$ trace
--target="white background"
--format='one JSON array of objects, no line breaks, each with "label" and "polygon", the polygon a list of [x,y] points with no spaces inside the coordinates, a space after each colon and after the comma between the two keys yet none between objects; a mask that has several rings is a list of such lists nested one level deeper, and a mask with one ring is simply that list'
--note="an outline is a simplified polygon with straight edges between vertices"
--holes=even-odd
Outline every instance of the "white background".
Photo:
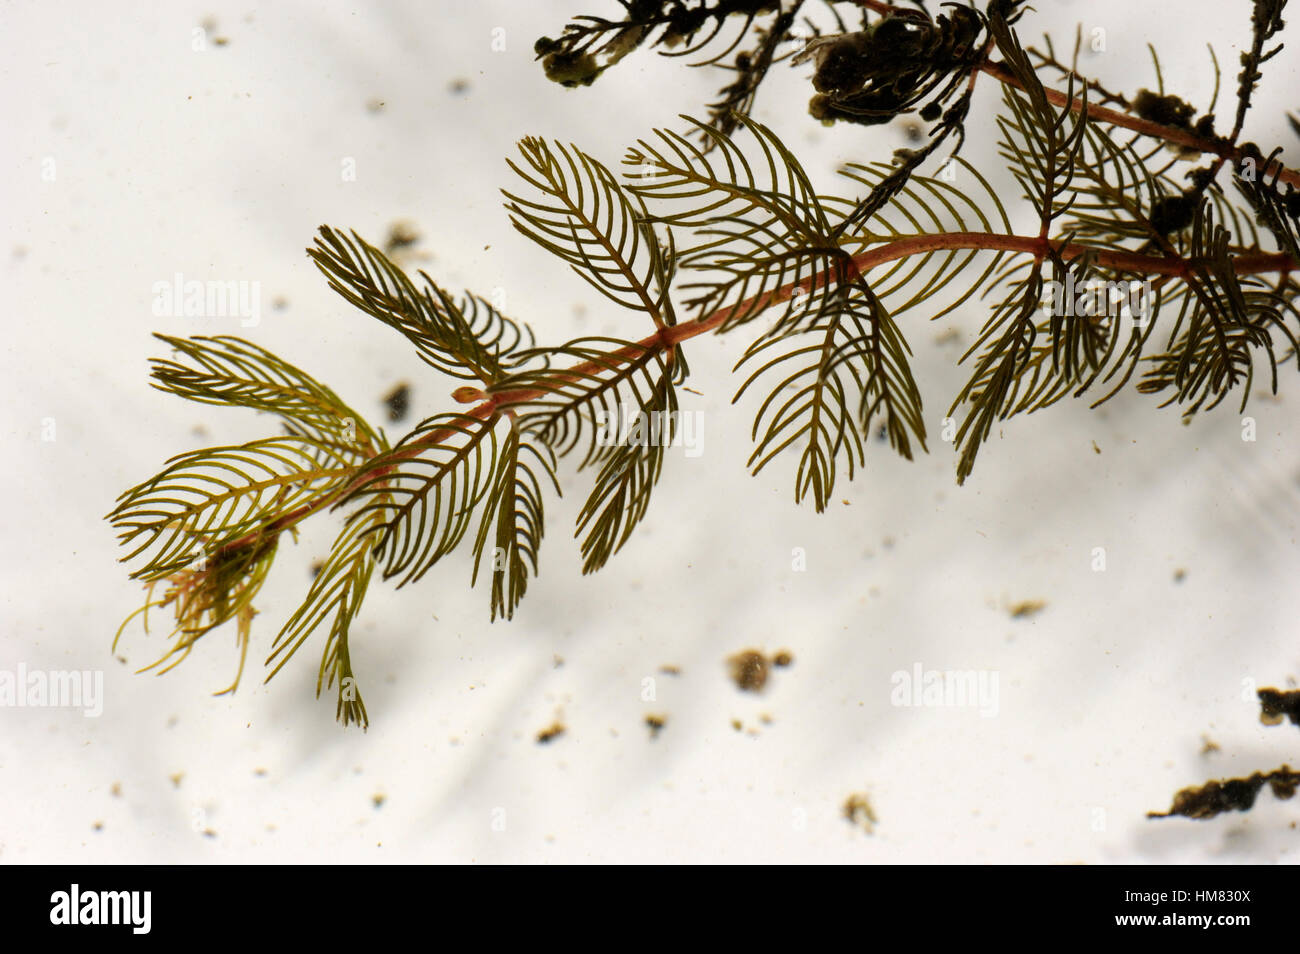
[{"label": "white background", "polygon": [[[1078,400],[1004,425],[962,488],[938,424],[964,377],[953,365],[985,313],[977,303],[933,326],[914,313],[905,322],[927,408],[932,454],[909,464],[872,442],[867,465],[826,515],[794,504],[790,462],[747,476],[752,400],[730,405],[744,335],[693,340],[684,409],[704,411],[704,454],[691,460],[672,450],[646,523],[602,573],[583,578],[571,528],[592,476],[562,467],[564,498],[550,501],[541,573],[513,622],[489,625],[487,589],[468,590],[468,556],[458,553],[413,587],[373,586],[353,636],[353,658],[372,722],[367,734],[335,724],[333,697],[313,698],[321,634],[268,686],[259,666],[335,529],[327,520],[282,543],[238,693],[214,699],[237,665],[233,631],[213,632],[181,667],[162,677],[132,674],[163,651],[162,633],[127,629],[115,661],[109,647],[120,620],[141,602],[103,517],[118,494],[185,449],[270,435],[276,428],[251,412],[192,405],[149,388],[146,359],[164,351],[149,333],[243,335],[297,363],[383,424],[381,397],[399,378],[413,383],[413,419],[450,409],[453,382],[432,377],[400,338],[333,296],[303,251],[322,222],[380,241],[398,218],[422,232],[423,266],[445,287],[505,292],[508,311],[553,344],[584,333],[639,337],[646,331],[509,228],[498,190],[515,185],[504,160],[526,133],[577,143],[615,168],[627,145],[711,101],[726,76],[639,51],[588,89],[566,90],[543,80],[531,46],[579,12],[613,14],[614,3],[6,3],[0,7],[4,338],[0,669],[104,669],[103,717],[53,709],[0,711],[0,862],[450,861],[1289,862],[1300,856],[1300,806],[1263,795],[1254,811],[1203,822],[1144,819],[1184,786],[1300,760],[1296,728],[1260,726],[1249,684],[1288,686],[1300,667],[1295,533],[1300,481],[1294,364],[1282,370],[1281,397],[1251,400],[1259,440],[1246,444],[1233,400],[1183,428],[1176,409],[1130,391],[1095,412]],[[1249,39],[1248,4],[1047,3],[1019,27],[1027,41],[1048,30],[1068,50],[1076,23],[1106,30],[1106,52],[1083,55],[1080,68],[1127,93],[1154,83],[1146,42],[1159,46],[1166,84],[1203,109],[1213,87],[1207,40],[1226,69],[1218,114],[1230,116],[1239,49]],[[882,160],[906,141],[899,127],[822,127],[807,117],[809,67],[776,69],[754,114],[785,138],[823,190],[849,191],[833,172],[842,160]],[[150,289],[179,271],[189,278],[261,282],[263,320],[155,318]],[[891,706],[890,675],[914,666],[998,672],[999,712]],[[1298,153],[1282,111],[1296,108],[1296,53],[1271,61],[1246,137]],[[748,647],[795,654],[759,697],[728,681],[724,658]],[[1001,92],[982,79],[964,157],[997,175],[990,130]],[[850,793],[867,792],[879,821],[869,835],[839,813]],[[191,31],[209,16],[228,44],[194,52]],[[568,731],[547,746],[534,738],[559,715]],[[1046,600],[1036,617],[1011,619],[1010,604]],[[656,740],[642,722],[652,712],[669,720]],[[343,157],[356,159],[357,181],[340,181]],[[1091,570],[1093,547],[1106,548],[1107,571]],[[793,548],[807,551],[807,571],[791,571]],[[641,701],[644,678],[655,677],[656,701]],[[56,420],[56,441],[41,441],[44,418]]]}]

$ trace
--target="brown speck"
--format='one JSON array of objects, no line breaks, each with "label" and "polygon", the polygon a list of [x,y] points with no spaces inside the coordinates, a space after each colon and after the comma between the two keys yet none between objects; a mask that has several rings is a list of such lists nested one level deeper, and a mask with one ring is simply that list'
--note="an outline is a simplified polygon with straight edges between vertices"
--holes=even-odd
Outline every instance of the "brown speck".
[{"label": "brown speck", "polygon": [[279,311],[283,311],[288,308],[289,300],[284,295],[279,295],[274,297],[271,304],[274,310]]},{"label": "brown speck", "polygon": [[731,656],[728,660],[731,670],[731,678],[742,691],[760,692],[766,684],[769,670],[768,659],[762,654],[752,649]]},{"label": "brown speck", "polygon": [[659,672],[663,674],[673,676],[679,676],[681,673],[681,669],[677,665],[671,664],[660,666]]},{"label": "brown speck", "polygon": [[253,774],[257,777],[265,777],[268,773],[267,769],[260,767],[253,769]]},{"label": "brown speck", "polygon": [[390,255],[394,252],[411,246],[420,241],[421,235],[412,222],[404,219],[393,222],[390,226],[384,249],[385,253]]},{"label": "brown speck", "polygon": [[313,579],[317,577],[323,568],[325,560],[317,559],[312,562],[310,569],[310,574]]},{"label": "brown speck", "polygon": [[758,720],[764,725],[771,726],[774,720],[771,715],[767,713],[761,713]]},{"label": "brown speck", "polygon": [[1014,604],[1010,609],[1010,616],[1014,619],[1028,618],[1034,616],[1039,612],[1047,605],[1045,600],[1035,599],[1031,599]]},{"label": "brown speck", "polygon": [[870,835],[873,831],[874,826],[878,821],[871,806],[867,795],[863,793],[854,793],[847,798],[842,809],[844,816],[850,823],[860,826]]},{"label": "brown speck", "polygon": [[730,724],[733,729],[738,732],[743,728],[741,720],[737,719],[732,719]]},{"label": "brown speck", "polygon": [[647,715],[645,718],[645,723],[650,730],[651,738],[657,738],[660,732],[666,726],[667,717],[659,715]]},{"label": "brown speck", "polygon": [[559,669],[564,665],[564,661],[563,657],[558,654],[553,654],[553,668]]},{"label": "brown speck", "polygon": [[1200,753],[1202,756],[1207,755],[1213,752],[1217,752],[1221,750],[1220,746],[1207,735],[1203,734],[1201,738],[1203,743]]},{"label": "brown speck", "polygon": [[104,828],[104,823],[101,821],[95,821],[92,826],[93,830],[97,832],[102,832]]},{"label": "brown speck", "polygon": [[210,828],[205,828],[202,833],[204,837],[211,839],[215,839],[217,836],[217,832]]},{"label": "brown speck", "polygon": [[470,84],[468,80],[464,78],[455,78],[448,84],[448,91],[453,95],[463,95],[468,92],[470,88]]},{"label": "brown speck", "polygon": [[179,772],[169,776],[169,779],[175,788],[179,788],[184,776],[184,772]]},{"label": "brown speck", "polygon": [[1186,579],[1187,573],[1186,569],[1182,568],[1177,568],[1173,575],[1174,582],[1179,583],[1183,582]]},{"label": "brown speck", "polygon": [[213,39],[214,46],[223,47],[229,44],[229,38],[222,36],[218,36]]},{"label": "brown speck", "polygon": [[565,732],[567,728],[561,723],[556,721],[549,727],[538,732],[536,740],[538,744],[547,744]]},{"label": "brown speck", "polygon": [[1091,442],[1095,453],[1099,455],[1101,454],[1101,450],[1097,444],[1095,440]]},{"label": "brown speck", "polygon": [[772,661],[773,665],[781,668],[788,667],[793,664],[794,658],[792,654],[787,650],[780,650],[773,656]]},{"label": "brown speck", "polygon": [[372,804],[376,810],[380,809],[386,801],[386,796],[381,793],[377,793],[372,796]]},{"label": "brown speck", "polygon": [[383,111],[386,105],[385,101],[377,98],[372,98],[366,102],[366,110],[373,114],[377,114]]},{"label": "brown speck", "polygon": [[410,387],[406,382],[399,382],[381,399],[388,409],[388,418],[390,422],[397,423],[404,419],[409,409]]}]

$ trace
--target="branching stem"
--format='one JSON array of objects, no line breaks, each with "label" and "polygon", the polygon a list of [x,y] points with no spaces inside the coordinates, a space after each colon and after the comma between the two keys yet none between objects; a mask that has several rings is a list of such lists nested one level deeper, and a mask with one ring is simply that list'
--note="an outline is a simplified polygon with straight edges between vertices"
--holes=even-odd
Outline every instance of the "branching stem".
[{"label": "branching stem", "polygon": [[[464,413],[485,420],[504,408],[526,404],[552,393],[555,386],[609,369],[612,362],[631,360],[651,351],[671,351],[678,343],[714,330],[735,313],[749,314],[788,300],[800,289],[807,291],[828,278],[823,273],[802,282],[793,283],[713,312],[694,321],[659,329],[654,334],[604,355],[599,361],[586,361],[549,378],[547,386],[499,391]],[[972,249],[1033,255],[1040,260],[1047,256],[1049,241],[1039,236],[1021,236],[984,232],[955,232],[904,237],[875,247],[851,258],[852,267],[859,273],[900,258],[937,251]],[[1071,242],[1056,251],[1067,262],[1091,252],[1096,265],[1133,273],[1188,278],[1207,263],[1198,260],[1103,249]],[[238,549],[269,533],[276,534],[343,499],[357,486],[353,482],[284,514],[260,530],[223,545],[218,552]],[[1284,253],[1259,253],[1235,256],[1234,263],[1237,275],[1300,271],[1300,264]],[[454,428],[443,428],[425,435],[394,455],[393,470],[398,460],[414,457],[456,433]],[[370,482],[386,471],[370,471],[365,479]]]}]

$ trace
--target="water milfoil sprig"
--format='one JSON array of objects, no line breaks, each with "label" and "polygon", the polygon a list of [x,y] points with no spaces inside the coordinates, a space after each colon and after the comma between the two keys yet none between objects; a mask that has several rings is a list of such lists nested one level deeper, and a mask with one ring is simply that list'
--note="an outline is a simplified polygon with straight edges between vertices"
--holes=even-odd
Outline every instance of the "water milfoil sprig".
[{"label": "water milfoil sprig", "polygon": [[[906,108],[942,100],[935,135],[958,143],[977,75],[1002,80],[998,156],[1019,185],[1030,226],[1017,232],[1007,205],[973,163],[929,149],[843,165],[840,190],[821,189],[774,130],[734,110],[724,126],[684,117],[681,129],[654,131],[630,146],[617,171],[578,147],[526,136],[509,165],[517,181],[503,196],[516,232],[560,260],[626,317],[625,330],[549,345],[474,292],[453,295],[423,271],[413,278],[360,236],[323,226],[308,254],[329,284],[349,304],[397,332],[448,386],[449,402],[393,443],[327,387],[278,356],[237,337],[159,337],[173,352],[153,363],[154,386],[198,403],[249,408],[276,416],[282,432],[253,442],[184,453],[120,498],[110,517],[149,596],[138,615],[166,611],[175,618],[170,647],[152,668],[171,668],[213,629],[234,620],[242,674],[258,594],[285,532],[320,514],[335,512],[343,522],[302,603],[273,639],[266,661],[272,679],[318,631],[324,633],[316,692],[334,688],[341,722],[368,725],[349,634],[375,576],[403,585],[426,580],[451,552],[469,546],[472,584],[489,579],[489,620],[512,618],[539,571],[549,495],[559,492],[558,467],[567,458],[591,481],[573,529],[586,574],[600,570],[634,538],[669,459],[664,441],[638,427],[611,438],[610,420],[669,421],[686,412],[687,340],[709,334],[743,335],[734,399],[754,406],[750,470],[788,469],[797,499],[825,511],[840,480],[856,476],[877,433],[905,460],[931,449],[934,425],[955,445],[958,483],[968,479],[996,423],[1085,394],[1098,405],[1130,384],[1194,415],[1238,394],[1243,408],[1260,367],[1274,384],[1296,349],[1297,200],[1275,151],[1252,169],[1235,132],[1212,142],[1218,161],[1196,168],[1202,152],[1164,147],[1211,143],[1209,123],[1162,123],[1091,103],[1121,101],[1068,74],[1063,91],[1045,87],[1038,74],[1055,63],[1027,52],[1012,26],[1019,7],[1005,3],[932,21],[913,13],[891,28],[942,54],[941,70],[892,88]],[[909,331],[961,309],[984,312],[982,329],[961,360],[971,372],[944,415],[928,411],[913,371]],[[1065,289],[1123,289],[1144,286],[1141,313],[1078,302]],[[1248,99],[1275,28],[1264,16],[1239,88]],[[1229,164],[1237,198],[1229,198],[1216,177]]]}]

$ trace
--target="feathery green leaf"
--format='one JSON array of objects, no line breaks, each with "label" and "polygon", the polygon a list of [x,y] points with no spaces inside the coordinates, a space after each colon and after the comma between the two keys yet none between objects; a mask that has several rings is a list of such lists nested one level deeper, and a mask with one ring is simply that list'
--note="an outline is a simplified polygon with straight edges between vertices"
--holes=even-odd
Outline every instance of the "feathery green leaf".
[{"label": "feathery green leaf", "polygon": [[347,518],[364,526],[363,533],[374,542],[377,556],[383,561],[383,579],[403,575],[399,587],[420,578],[442,557],[457,547],[470,525],[474,510],[491,488],[497,450],[494,428],[498,415],[485,420],[468,414],[444,413],[425,420],[389,452],[376,456],[357,470],[347,496],[335,506],[360,504]]},{"label": "feathery green leaf", "polygon": [[405,335],[427,364],[455,378],[492,383],[518,363],[518,351],[532,347],[532,331],[504,316],[483,299],[468,293],[459,304],[422,271],[425,287],[419,290],[403,270],[353,232],[351,240],[339,231],[323,226],[309,254],[331,285],[346,301]]},{"label": "feathery green leaf", "polygon": [[492,582],[491,601],[491,618],[494,622],[498,614],[509,620],[525,593],[529,576],[538,573],[538,554],[545,527],[542,487],[536,468],[541,469],[559,496],[560,490],[555,474],[555,455],[546,445],[521,440],[519,428],[514,421],[501,447],[492,486],[483,508],[483,516],[474,546],[474,573],[470,585],[477,582],[480,564],[490,540],[493,544],[491,559]]},{"label": "feathery green leaf", "polygon": [[551,146],[541,139],[527,136],[518,144],[527,170],[507,159],[510,168],[541,195],[531,199],[503,190],[515,229],[566,262],[580,276],[610,300],[623,307],[649,314],[658,326],[672,325],[676,321],[668,291],[673,258],[671,230],[662,249],[642,203],[623,189],[608,168],[575,147]]}]

